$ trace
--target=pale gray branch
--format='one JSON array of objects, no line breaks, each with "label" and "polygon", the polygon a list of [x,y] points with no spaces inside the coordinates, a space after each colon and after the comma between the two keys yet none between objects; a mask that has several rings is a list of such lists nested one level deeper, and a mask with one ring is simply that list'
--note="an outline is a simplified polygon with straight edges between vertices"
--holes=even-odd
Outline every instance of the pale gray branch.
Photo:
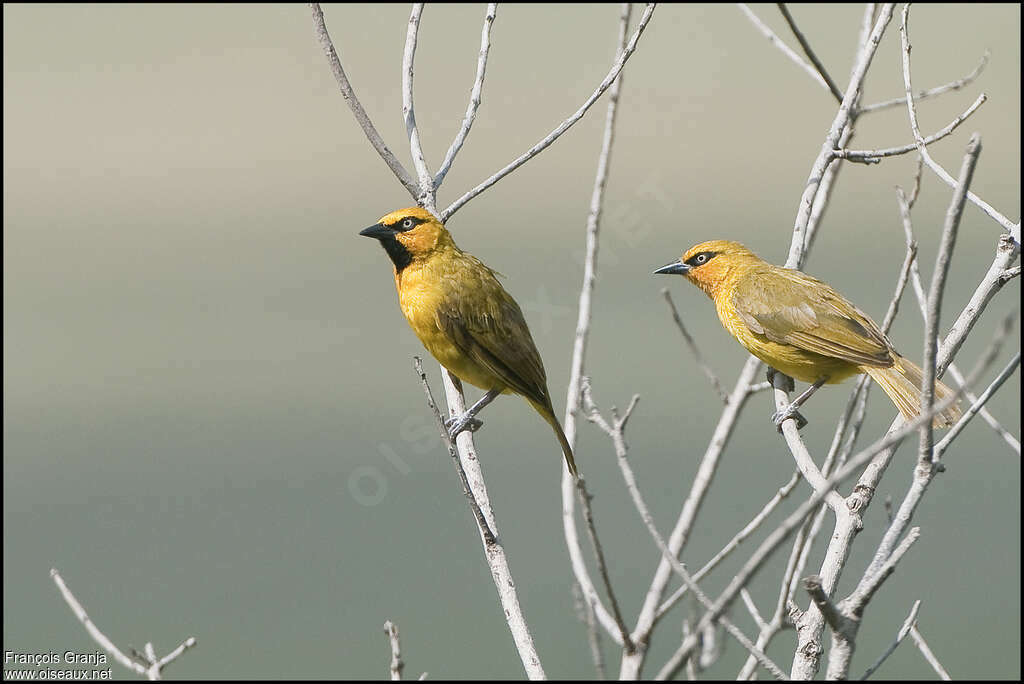
[{"label": "pale gray branch", "polygon": [[401,650],[397,625],[388,620],[384,624],[383,628],[389,639],[391,653],[390,668],[390,680],[397,681],[401,680],[405,664],[401,657]]},{"label": "pale gray branch", "polygon": [[[901,155],[917,150],[919,146],[917,141],[903,146],[874,150],[860,150],[838,149],[833,151],[834,157],[857,162],[870,163],[877,163],[881,158]],[[929,145],[950,135],[988,99],[983,92],[974,102],[971,106],[944,128],[936,133],[922,140],[923,145]]]},{"label": "pale gray branch", "polygon": [[145,664],[134,660],[118,648],[93,622],[56,569],[51,569],[50,575],[68,606],[97,644],[113,657],[118,663],[139,675],[151,680],[160,680],[163,674],[161,670],[198,642],[193,636],[188,638],[163,658],[157,658],[152,643],[147,642],[144,651]]},{"label": "pale gray branch", "polygon": [[753,13],[745,3],[737,3],[740,9],[769,42],[780,50],[787,57],[807,73],[827,91],[831,88],[819,72],[811,65],[806,62]]},{"label": "pale gray branch", "polygon": [[315,32],[337,81],[343,97],[349,105],[357,121],[376,151],[414,198],[419,198],[420,190],[411,176],[383,141],[355,94],[342,66],[327,29],[319,3],[311,3],[311,7]]},{"label": "pale gray branch", "polygon": [[807,242],[806,235],[811,214],[815,199],[827,168],[835,160],[831,152],[841,145],[838,144],[852,117],[852,109],[859,96],[863,82],[883,34],[892,17],[894,4],[888,3],[882,6],[869,39],[860,52],[850,82],[818,156],[811,169],[806,187],[801,198],[794,227],[790,250],[785,267],[798,269],[802,266]]},{"label": "pale gray branch", "polygon": [[549,134],[522,155],[486,180],[453,202],[440,216],[442,222],[446,221],[459,209],[479,194],[534,157],[551,144],[582,118],[593,104],[613,83],[636,48],[639,40],[653,13],[655,5],[649,2],[629,42],[605,78],[594,92],[577,111],[564,121]]},{"label": "pale gray branch", "polygon": [[[939,250],[928,295],[922,366],[921,409],[925,410],[933,404],[935,390],[939,321],[946,280],[952,259],[952,253],[959,227],[966,196],[981,149],[980,136],[973,134],[968,144],[957,185],[947,212]],[[933,427],[930,422],[922,426],[919,449],[919,461],[933,461]]]},{"label": "pale gray branch", "polygon": [[[914,97],[918,101],[932,97],[951,91],[958,90],[973,82],[979,76],[986,66],[991,53],[986,49],[977,67],[969,74],[963,78],[953,82],[917,93]],[[859,112],[863,114],[881,109],[902,106],[906,104],[906,95],[900,97],[860,107]]]},{"label": "pale gray branch", "polygon": [[943,680],[949,681],[952,679],[948,672],[938,660],[928,645],[915,623],[910,630],[910,635],[914,640],[920,651],[939,677]]},{"label": "pale gray branch", "polygon": [[[574,450],[577,442],[577,425],[581,399],[581,391],[592,312],[592,301],[598,263],[599,239],[604,193],[608,178],[618,102],[623,80],[621,76],[613,82],[610,89],[604,131],[586,225],[586,240],[584,270],[579,299],[577,323],[574,340],[563,425],[567,440]],[[619,629],[619,622],[603,604],[590,577],[580,546],[575,519],[575,489],[573,481],[567,470],[563,470],[561,491],[563,531],[573,573],[587,602],[592,608],[599,623],[620,646],[626,646],[623,636],[627,631]],[[621,57],[626,46],[632,3],[622,3],[617,40],[617,57]]]},{"label": "pale gray branch", "polygon": [[778,8],[795,36],[800,44],[805,54],[825,82],[829,90],[833,95],[837,102],[841,103],[843,99],[843,94],[829,74],[819,59],[810,46],[806,38],[797,26],[793,18],[784,3],[777,3]]},{"label": "pale gray branch", "polygon": [[867,680],[884,662],[896,649],[909,633],[914,628],[919,610],[921,601],[915,601],[909,614],[900,629],[895,640],[886,650],[865,672],[860,679]]},{"label": "pale gray branch", "polygon": [[418,202],[436,216],[434,183],[424,156],[415,114],[413,91],[415,53],[417,44],[419,24],[424,7],[424,3],[414,3],[412,7],[403,57],[402,82],[403,106],[403,115],[409,140],[413,163],[418,175],[420,192],[417,198]]},{"label": "pale gray branch", "polygon": [[[927,165],[948,185],[956,189],[957,181],[936,162],[932,158],[928,152],[919,128],[911,80],[910,56],[911,46],[909,41],[908,22],[910,3],[904,5],[900,32],[901,36],[904,84],[906,93],[906,100],[911,127],[919,152]],[[1019,222],[1014,223],[985,202],[972,193],[968,191],[967,198],[1006,229],[1019,247],[1021,239]]]},{"label": "pale gray branch", "polygon": [[711,367],[706,363],[695,342],[683,322],[674,303],[668,288],[663,288],[662,293],[671,311],[673,318],[694,358],[700,368],[707,377],[713,388],[723,402],[728,402],[729,394]]},{"label": "pale gray branch", "polygon": [[481,34],[481,43],[478,58],[476,77],[471,91],[469,104],[461,126],[434,178],[434,186],[435,190],[440,187],[454,160],[464,143],[475,120],[477,112],[482,100],[482,92],[490,46],[490,39],[491,29],[496,16],[497,3],[489,3],[486,10],[483,27]]}]

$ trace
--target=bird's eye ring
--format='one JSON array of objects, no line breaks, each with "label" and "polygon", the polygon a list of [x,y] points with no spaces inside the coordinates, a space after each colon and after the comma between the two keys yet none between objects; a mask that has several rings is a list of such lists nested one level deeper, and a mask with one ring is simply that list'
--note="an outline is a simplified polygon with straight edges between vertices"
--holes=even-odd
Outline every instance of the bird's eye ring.
[{"label": "bird's eye ring", "polygon": [[405,229],[410,229],[413,227],[413,223],[414,223],[412,218],[405,218],[402,222],[402,227]]},{"label": "bird's eye ring", "polygon": [[705,254],[700,254],[699,256],[698,254],[696,261],[698,264],[702,264],[706,262],[707,260],[707,255]]}]

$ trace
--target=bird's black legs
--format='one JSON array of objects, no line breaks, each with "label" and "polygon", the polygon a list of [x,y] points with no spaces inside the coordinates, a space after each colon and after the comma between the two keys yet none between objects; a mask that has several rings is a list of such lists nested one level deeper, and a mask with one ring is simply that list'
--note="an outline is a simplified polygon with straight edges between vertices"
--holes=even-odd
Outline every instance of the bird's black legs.
[{"label": "bird's black legs", "polygon": [[464,430],[475,431],[481,427],[483,422],[475,418],[476,414],[501,394],[501,390],[497,389],[491,389],[483,397],[470,407],[459,417],[446,420],[445,425],[449,430],[451,438],[454,440],[458,434]]},{"label": "bird's black legs", "polygon": [[[797,429],[801,429],[807,424],[807,420],[800,414],[798,410],[807,400],[812,395],[826,382],[827,377],[820,379],[810,386],[784,409],[775,412],[772,417],[773,422],[781,434],[782,428],[782,423],[789,418],[794,418],[797,422]],[[769,369],[768,374],[768,379],[775,387],[775,381],[776,371]],[[789,379],[787,391],[792,391],[793,387],[793,381]]]}]

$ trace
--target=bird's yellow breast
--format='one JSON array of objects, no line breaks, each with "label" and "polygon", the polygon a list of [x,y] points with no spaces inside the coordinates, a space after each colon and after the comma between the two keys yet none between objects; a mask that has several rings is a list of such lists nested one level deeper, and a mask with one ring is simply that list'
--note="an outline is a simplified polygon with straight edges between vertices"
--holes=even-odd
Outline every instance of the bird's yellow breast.
[{"label": "bird's yellow breast", "polygon": [[451,297],[471,296],[472,292],[462,292],[458,281],[450,272],[451,266],[438,259],[412,263],[395,276],[400,308],[413,331],[424,346],[444,367],[463,381],[485,390],[495,389],[499,384],[492,373],[474,361],[455,345],[439,324],[438,310],[443,307],[447,308]]}]

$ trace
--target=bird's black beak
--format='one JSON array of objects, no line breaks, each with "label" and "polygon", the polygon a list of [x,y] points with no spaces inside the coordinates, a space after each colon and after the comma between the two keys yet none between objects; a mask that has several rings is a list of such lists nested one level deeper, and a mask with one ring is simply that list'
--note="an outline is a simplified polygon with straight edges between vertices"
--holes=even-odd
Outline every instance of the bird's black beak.
[{"label": "bird's black beak", "polygon": [[679,261],[677,261],[666,265],[652,272],[655,274],[675,274],[684,275],[691,270],[690,266]]},{"label": "bird's black beak", "polygon": [[377,223],[360,231],[359,235],[369,237],[380,240],[394,236],[395,232],[393,228]]}]

